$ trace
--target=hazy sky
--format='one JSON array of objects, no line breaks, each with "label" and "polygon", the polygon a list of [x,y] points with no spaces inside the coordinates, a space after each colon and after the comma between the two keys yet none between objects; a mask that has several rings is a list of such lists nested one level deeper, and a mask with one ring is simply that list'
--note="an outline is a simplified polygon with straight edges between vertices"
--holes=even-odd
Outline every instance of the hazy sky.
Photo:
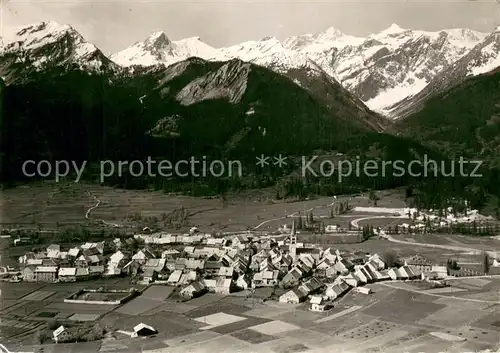
[{"label": "hazy sky", "polygon": [[363,36],[386,28],[393,22],[404,28],[431,30],[462,27],[489,32],[500,24],[500,0],[408,0],[376,1],[372,0],[316,1],[306,0],[284,1],[208,1],[204,0],[192,1],[184,0],[130,1],[124,0],[108,1],[96,0],[92,1],[78,0],[52,1],[32,0],[0,0],[2,13],[0,31],[44,20],[52,20],[62,24],[70,24],[86,38],[107,53],[118,51],[148,36],[151,32],[162,30],[173,40],[199,35],[206,43],[216,47],[232,45],[243,41],[259,39],[266,36],[282,38],[293,35],[318,32],[333,26],[348,34]]}]

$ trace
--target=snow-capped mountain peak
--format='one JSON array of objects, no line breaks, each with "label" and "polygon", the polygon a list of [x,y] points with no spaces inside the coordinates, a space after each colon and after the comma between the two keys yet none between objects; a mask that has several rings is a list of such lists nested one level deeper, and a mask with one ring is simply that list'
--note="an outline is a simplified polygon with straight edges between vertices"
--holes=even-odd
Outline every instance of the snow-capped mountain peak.
[{"label": "snow-capped mountain peak", "polygon": [[384,35],[391,35],[396,34],[407,31],[407,30],[402,28],[398,25],[394,23],[392,23],[389,27],[380,32],[379,34]]},{"label": "snow-capped mountain peak", "polygon": [[111,56],[112,60],[122,66],[130,66],[134,65],[147,66],[163,64],[167,66],[191,57],[199,57],[208,60],[227,60],[228,58],[216,49],[203,42],[200,37],[196,36],[176,41],[169,40],[165,33],[161,31],[154,33],[143,41],[137,42],[131,46]]},{"label": "snow-capped mountain peak", "polygon": [[195,36],[172,42],[178,53],[181,53],[185,58],[192,57],[199,57],[206,60],[228,60],[229,58],[222,53],[217,49],[212,47],[204,42],[202,40],[199,36]]},{"label": "snow-capped mountain peak", "polygon": [[325,73],[339,81],[343,86],[367,103],[369,107],[385,114],[388,108],[401,100],[418,93],[441,71],[461,58],[486,37],[486,34],[466,29],[452,29],[435,32],[406,29],[394,23],[387,28],[367,37],[357,37],[345,34],[337,28],[331,27],[321,32],[290,37],[282,40],[270,36],[216,50],[195,37],[173,42],[168,41],[164,35],[155,34],[150,37],[149,42],[155,42],[164,37],[161,48],[151,49],[141,42],[112,56],[113,61],[125,66],[136,65],[149,65],[161,63],[168,65],[194,55],[207,60],[226,60],[236,58],[272,69],[280,73],[287,73],[292,69],[304,68],[311,74],[321,75]]},{"label": "snow-capped mountain peak", "polygon": [[19,28],[9,33],[4,33],[4,38],[3,36],[5,46],[12,48],[22,46],[26,49],[31,49],[45,45],[49,43],[55,42],[65,35],[69,35],[79,41],[83,41],[82,36],[69,25],[61,25],[52,21],[47,22],[40,22]]},{"label": "snow-capped mountain peak", "polygon": [[62,32],[72,29],[72,27],[66,24],[60,24],[56,22],[52,21],[44,21],[25,26],[20,29],[15,34],[20,37],[24,36],[35,35],[35,33],[42,34]]},{"label": "snow-capped mountain peak", "polygon": [[468,29],[449,29],[439,32],[442,33],[446,33],[448,40],[452,43],[456,45],[460,45],[471,49],[478,43],[486,38],[488,34]]},{"label": "snow-capped mountain peak", "polygon": [[31,71],[58,66],[75,65],[83,69],[91,71],[114,70],[120,69],[115,65],[94,45],[86,41],[81,34],[69,25],[50,22],[40,22],[19,28],[4,34],[3,40],[5,45],[0,51],[0,71],[11,81],[23,76]]},{"label": "snow-capped mountain peak", "polygon": [[160,49],[169,45],[171,42],[163,31],[159,31],[155,32],[145,40],[144,45],[147,46],[157,49]]},{"label": "snow-capped mountain peak", "polygon": [[346,35],[343,32],[338,29],[334,27],[329,27],[329,28],[322,32],[313,35],[314,38],[318,40],[335,40],[344,36]]},{"label": "snow-capped mountain peak", "polygon": [[268,67],[280,73],[286,73],[288,70],[300,68],[309,68],[318,69],[318,66],[305,54],[285,47],[281,41],[274,37],[266,37],[256,41],[250,41],[242,43],[238,45],[220,49],[227,57],[236,58],[262,66]]},{"label": "snow-capped mountain peak", "polygon": [[[451,30],[452,43],[460,43],[467,49],[464,55],[457,58],[436,75],[432,79],[425,87],[416,94],[403,100],[391,107],[391,115],[398,118],[405,117],[415,111],[420,109],[428,98],[437,93],[442,92],[451,87],[460,83],[468,77],[484,74],[492,71],[500,67],[500,31],[496,30],[489,34],[486,34],[468,30]],[[477,37],[482,40],[476,41]]]}]

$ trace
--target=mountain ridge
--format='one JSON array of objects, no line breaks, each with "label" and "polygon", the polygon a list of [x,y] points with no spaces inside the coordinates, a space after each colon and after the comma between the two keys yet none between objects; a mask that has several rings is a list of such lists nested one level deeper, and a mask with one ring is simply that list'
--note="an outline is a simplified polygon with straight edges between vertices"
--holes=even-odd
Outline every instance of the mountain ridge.
[{"label": "mountain ridge", "polygon": [[120,67],[111,60],[99,49],[91,43],[85,40],[81,34],[69,25],[61,25],[53,21],[44,21],[18,28],[11,37],[3,37],[3,46],[0,50],[0,75],[9,85],[13,80],[29,76],[30,73],[52,67],[58,67],[69,66],[78,67],[91,72],[105,72],[112,73],[120,71]]},{"label": "mountain ridge", "polygon": [[[266,67],[285,75],[290,71],[302,70],[307,77],[315,76],[321,82],[326,73],[372,110],[391,118],[398,118],[402,105],[418,96],[440,73],[469,54],[474,48],[487,39],[488,34],[468,29],[449,29],[433,32],[408,29],[393,24],[386,29],[366,37],[350,36],[333,27],[317,33],[289,37],[283,40],[272,37],[266,37],[256,41],[250,41],[224,48],[215,48],[203,42],[199,36],[171,41],[163,31],[154,32],[144,40],[136,42],[127,48],[108,57],[78,34],[74,35],[82,42],[74,49],[73,59],[67,62],[94,70],[105,70],[118,72],[140,66],[163,65],[167,66],[191,57],[198,57],[211,61],[225,61],[236,58]],[[23,35],[22,31],[32,30],[44,25],[66,33],[74,30],[71,26],[58,24],[54,22],[42,22],[22,28],[17,34]],[[36,48],[27,48],[33,52],[28,57],[33,65],[45,65]],[[4,63],[6,54],[16,48],[11,41],[0,50]],[[500,56],[500,48],[493,46],[490,57]],[[1,70],[2,64],[0,60],[0,74],[9,82],[8,74]],[[470,65],[481,68],[482,62],[478,60]],[[378,117],[375,125],[388,125]]]},{"label": "mountain ridge", "polygon": [[265,37],[259,40],[249,41],[232,46],[215,49],[220,51],[224,57],[237,58],[270,68],[280,73],[299,68],[307,68],[313,74],[319,71],[324,71],[335,79],[372,109],[383,114],[390,114],[389,108],[400,101],[421,91],[440,71],[460,58],[488,35],[468,29],[449,29],[433,32],[405,29],[393,24],[387,29],[363,38],[347,35],[333,27],[319,33],[294,36],[281,40],[274,37]]},{"label": "mountain ridge", "polygon": [[420,110],[428,99],[441,93],[459,84],[472,77],[488,73],[500,67],[500,26],[482,41],[472,48],[466,55],[443,70],[423,89],[417,95],[405,99],[393,106],[392,110],[399,118],[404,118]]}]

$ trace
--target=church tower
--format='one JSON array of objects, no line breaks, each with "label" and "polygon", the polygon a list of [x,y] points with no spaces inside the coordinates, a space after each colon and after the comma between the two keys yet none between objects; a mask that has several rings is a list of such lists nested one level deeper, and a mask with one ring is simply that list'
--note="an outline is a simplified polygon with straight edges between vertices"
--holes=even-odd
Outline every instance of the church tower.
[{"label": "church tower", "polygon": [[293,259],[295,259],[296,255],[297,240],[295,226],[295,219],[292,224],[292,227],[289,239],[290,243],[289,244],[289,252]]}]

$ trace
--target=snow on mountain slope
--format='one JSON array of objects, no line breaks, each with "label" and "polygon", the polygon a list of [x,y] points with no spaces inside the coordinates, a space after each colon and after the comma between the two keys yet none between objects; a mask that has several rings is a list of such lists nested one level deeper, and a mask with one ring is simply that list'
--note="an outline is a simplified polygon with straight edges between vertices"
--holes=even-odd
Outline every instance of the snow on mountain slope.
[{"label": "snow on mountain slope", "polygon": [[326,72],[333,77],[337,78],[337,73],[334,67],[334,63],[333,58],[339,51],[348,46],[356,46],[361,44],[365,40],[362,38],[346,35],[340,31],[332,27],[323,32],[312,34],[301,35],[287,38],[283,42],[283,47],[287,49],[300,52],[306,54],[309,58],[315,62]]},{"label": "snow on mountain slope", "polygon": [[174,42],[169,41],[164,32],[158,32],[143,42],[138,43],[112,56],[112,60],[124,66],[137,65],[147,66],[161,63],[167,65],[183,60],[191,56],[197,56],[207,60],[226,60],[235,58],[269,68],[279,73],[285,74],[295,69],[306,69],[309,75],[322,75],[326,73],[338,81],[348,90],[363,101],[372,109],[386,115],[390,115],[390,108],[399,102],[420,92],[437,74],[469,52],[474,46],[485,38],[486,34],[466,29],[454,29],[431,32],[405,29],[393,24],[387,29],[364,38],[347,35],[332,27],[320,33],[295,36],[281,41],[273,37],[268,37],[255,41],[249,41],[226,48],[215,49],[195,38]]},{"label": "snow on mountain slope", "polygon": [[280,73],[285,73],[291,69],[306,68],[315,70],[319,70],[318,64],[309,58],[306,54],[285,48],[281,41],[273,37],[266,37],[260,40],[244,42],[238,45],[220,49],[226,56],[239,59],[272,69]]},{"label": "snow on mountain slope", "polygon": [[68,25],[62,25],[52,21],[48,22],[42,22],[22,27],[10,33],[4,33],[3,46],[0,50],[0,70],[5,74],[22,71],[27,72],[33,69],[38,70],[49,67],[65,65],[76,65],[86,70],[97,71],[119,69],[98,48],[84,39],[78,32]]},{"label": "snow on mountain slope", "polygon": [[284,42],[284,47],[304,53],[328,73],[341,82],[343,86],[359,97],[372,109],[387,115],[387,108],[407,97],[414,95],[424,88],[440,71],[463,56],[480,41],[485,38],[486,34],[464,29],[455,29],[432,32],[404,29],[393,23],[389,28],[365,38],[359,38],[345,35],[341,32],[332,28],[322,33],[288,38]]},{"label": "snow on mountain slope", "polygon": [[[395,24],[380,32],[364,38],[347,35],[332,27],[320,33],[295,36],[281,41],[273,37],[268,37],[255,41],[250,41],[229,47],[217,49],[205,44],[198,36],[171,42],[164,32],[156,32],[146,39],[111,56],[111,60],[70,26],[49,22],[42,22],[21,28],[14,33],[4,35],[0,49],[0,74],[8,83],[14,75],[57,65],[77,65],[83,69],[95,71],[112,70],[133,66],[171,65],[191,57],[197,57],[211,61],[223,61],[238,59],[267,67],[279,73],[289,75],[295,69],[292,79],[301,84],[313,84],[305,77],[316,77],[324,81],[325,74],[330,76],[372,109],[389,116],[394,113],[396,106],[403,101],[408,101],[419,93],[440,73],[456,62],[468,62],[460,65],[468,76],[489,71],[499,65],[498,30],[490,35],[466,29],[452,29],[433,32],[405,29]],[[298,75],[296,70],[304,71]]]},{"label": "snow on mountain slope", "polygon": [[385,129],[384,119],[375,114],[369,113],[369,110],[363,102],[349,92],[330,74],[326,71],[306,54],[285,47],[284,43],[273,37],[266,37],[258,41],[250,41],[234,46],[220,49],[225,55],[261,66],[266,67],[289,78],[295,83],[310,92],[321,102],[330,108],[341,101],[356,108],[351,111],[362,121],[365,126],[369,126],[375,130],[380,131]]},{"label": "snow on mountain slope", "polygon": [[136,43],[130,47],[123,50],[111,56],[111,60],[122,66],[128,67],[134,65],[147,66],[163,64],[167,66],[191,57],[199,57],[208,60],[224,61],[230,59],[218,50],[204,43],[199,37],[195,37],[184,39],[177,41],[170,41],[164,32],[159,31],[153,34],[144,41]]},{"label": "snow on mountain slope", "polygon": [[468,61],[467,68],[467,75],[479,75],[494,70],[500,66],[500,25],[493,32],[474,48],[471,51],[468,55],[464,57],[464,61]]},{"label": "snow on mountain slope", "polygon": [[420,109],[428,98],[462,82],[469,77],[478,75],[492,71],[500,66],[500,25],[492,33],[488,35],[463,56],[454,62],[434,77],[430,83],[413,97],[409,97],[392,106],[390,112],[394,118],[403,118]]}]

